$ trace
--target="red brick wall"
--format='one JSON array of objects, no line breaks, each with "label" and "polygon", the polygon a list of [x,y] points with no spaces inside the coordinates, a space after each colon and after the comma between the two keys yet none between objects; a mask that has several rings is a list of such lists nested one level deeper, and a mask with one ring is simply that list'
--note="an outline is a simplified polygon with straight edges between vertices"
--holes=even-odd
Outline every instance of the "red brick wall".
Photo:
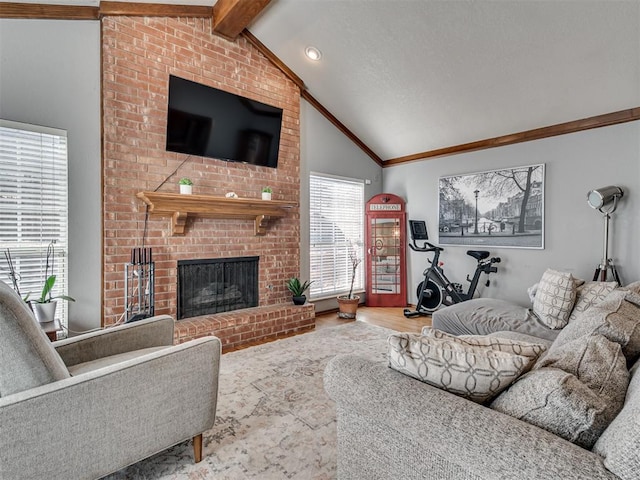
[{"label": "red brick wall", "polygon": [[[178,178],[185,176],[194,180],[194,193],[222,196],[233,190],[241,197],[260,197],[261,187],[268,185],[274,188],[274,199],[299,203],[299,89],[243,38],[231,42],[211,34],[211,21],[204,19],[181,19],[146,17],[107,17],[102,20],[103,47],[104,173],[104,317],[106,325],[116,322],[124,312],[124,264],[130,259],[130,248],[142,245],[145,232],[145,205],[135,196],[138,191],[155,190],[179,165],[187,156],[165,151],[165,137],[169,75],[172,74],[282,108],[284,112],[278,169],[193,157],[159,188],[161,192],[178,192]],[[260,306],[290,303],[290,296],[285,286],[286,279],[299,273],[299,210],[295,207],[286,218],[270,220],[266,236],[254,236],[254,222],[248,220],[188,219],[184,236],[170,236],[168,218],[149,216],[144,244],[152,247],[156,269],[155,305],[157,314],[176,314],[176,267],[178,259],[260,255]]]}]

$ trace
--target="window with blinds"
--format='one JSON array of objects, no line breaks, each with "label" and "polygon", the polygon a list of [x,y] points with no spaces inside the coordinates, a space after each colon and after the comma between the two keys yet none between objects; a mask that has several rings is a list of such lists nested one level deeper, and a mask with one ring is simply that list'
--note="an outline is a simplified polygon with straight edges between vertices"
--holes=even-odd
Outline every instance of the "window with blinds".
[{"label": "window with blinds", "polygon": [[[0,119],[0,251],[0,279],[19,290],[22,297],[39,298],[45,281],[47,258],[49,250],[49,273],[57,276],[52,296],[66,294],[73,295],[67,291],[68,213],[68,182],[67,139],[66,131],[8,121]],[[59,300],[55,315],[63,324],[67,324],[67,302]]]},{"label": "window with blinds", "polygon": [[[352,268],[349,251],[354,248],[359,258],[363,258],[364,200],[364,185],[362,181],[329,176],[313,173],[310,177],[310,278],[313,282],[310,288],[310,296],[315,299],[349,293]],[[354,285],[354,291],[364,290],[363,262],[357,268]]]}]

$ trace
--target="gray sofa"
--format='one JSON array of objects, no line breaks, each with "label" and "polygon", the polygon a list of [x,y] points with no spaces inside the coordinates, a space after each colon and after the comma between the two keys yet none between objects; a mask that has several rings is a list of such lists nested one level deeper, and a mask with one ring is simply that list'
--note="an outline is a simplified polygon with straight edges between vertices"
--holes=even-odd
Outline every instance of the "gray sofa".
[{"label": "gray sofa", "polygon": [[208,337],[173,346],[174,320],[168,316],[160,316],[51,343],[24,302],[5,284],[0,281],[0,479],[93,479],[103,476],[193,437],[195,462],[202,458],[202,433],[213,426],[216,408],[221,344],[216,337]]},{"label": "gray sofa", "polygon": [[456,335],[484,335],[500,331],[512,331],[552,341],[556,338],[559,332],[546,326],[537,318],[532,309],[501,300],[486,298],[479,298],[450,306],[434,312],[432,316],[432,325],[436,329]]},{"label": "gray sofa", "polygon": [[[337,406],[338,462],[338,479],[457,479],[561,479],[565,480],[604,479],[640,480],[640,370],[637,347],[624,344],[626,358],[634,360],[623,408],[604,431],[593,449],[583,448],[549,431],[512,416],[429,385],[390,368],[387,362],[372,361],[351,355],[338,356],[330,361],[325,371],[325,389]],[[640,315],[637,322],[627,325],[634,342],[640,340]],[[492,336],[537,340],[539,344],[546,341],[519,334],[496,332]],[[567,329],[565,334],[557,336],[556,345],[575,339],[576,334]],[[583,323],[593,331],[593,322],[589,320]]]}]

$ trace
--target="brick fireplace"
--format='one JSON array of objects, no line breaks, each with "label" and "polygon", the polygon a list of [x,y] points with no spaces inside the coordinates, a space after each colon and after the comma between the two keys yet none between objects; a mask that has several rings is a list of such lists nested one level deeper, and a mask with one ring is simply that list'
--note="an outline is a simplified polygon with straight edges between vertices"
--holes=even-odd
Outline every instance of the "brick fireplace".
[{"label": "brick fireplace", "polygon": [[[242,37],[232,43],[212,34],[210,19],[118,16],[102,18],[103,72],[104,291],[104,325],[118,322],[124,310],[124,265],[130,258],[131,247],[152,246],[155,265],[155,314],[177,315],[177,263],[182,260],[259,256],[258,289],[258,306],[233,312],[195,317],[177,323],[177,341],[212,334],[220,336],[226,348],[262,337],[274,337],[314,327],[313,306],[293,307],[284,282],[299,272],[299,212],[300,180],[299,131],[300,93],[298,88]],[[208,159],[165,151],[165,140],[169,75],[175,75],[282,108],[284,113],[277,169]],[[268,220],[262,235],[257,235],[255,223],[248,219],[195,217],[186,219],[183,235],[177,234],[170,226],[170,218],[147,214],[147,207],[136,195],[141,191],[177,193],[180,177],[190,177],[194,183],[194,194],[222,197],[230,191],[242,198],[259,198],[262,187],[272,186],[274,200],[282,200],[294,205],[285,216]]]}]

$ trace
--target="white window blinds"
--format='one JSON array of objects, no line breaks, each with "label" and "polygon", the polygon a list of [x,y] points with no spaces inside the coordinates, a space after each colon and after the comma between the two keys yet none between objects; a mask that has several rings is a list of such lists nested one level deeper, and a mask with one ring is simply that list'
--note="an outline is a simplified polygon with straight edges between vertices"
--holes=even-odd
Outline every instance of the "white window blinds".
[{"label": "white window blinds", "polygon": [[[334,177],[313,173],[310,177],[310,278],[313,282],[310,288],[310,295],[313,299],[349,293],[352,269],[349,254],[349,249],[355,249],[359,258],[363,258],[364,198],[364,185],[362,181]],[[362,262],[356,272],[354,291],[364,290]]]},{"label": "white window blinds", "polygon": [[[8,254],[15,270],[16,282],[22,296],[39,297],[45,281],[45,268],[48,247],[53,241],[55,256],[49,263],[53,262],[53,272],[48,272],[57,276],[53,295],[67,294],[68,208],[67,135],[65,131],[43,127],[0,120],[0,248],[2,252],[0,259],[0,278],[10,285],[14,285],[9,267]],[[65,302],[58,302],[56,316],[66,324],[67,307]]]}]

